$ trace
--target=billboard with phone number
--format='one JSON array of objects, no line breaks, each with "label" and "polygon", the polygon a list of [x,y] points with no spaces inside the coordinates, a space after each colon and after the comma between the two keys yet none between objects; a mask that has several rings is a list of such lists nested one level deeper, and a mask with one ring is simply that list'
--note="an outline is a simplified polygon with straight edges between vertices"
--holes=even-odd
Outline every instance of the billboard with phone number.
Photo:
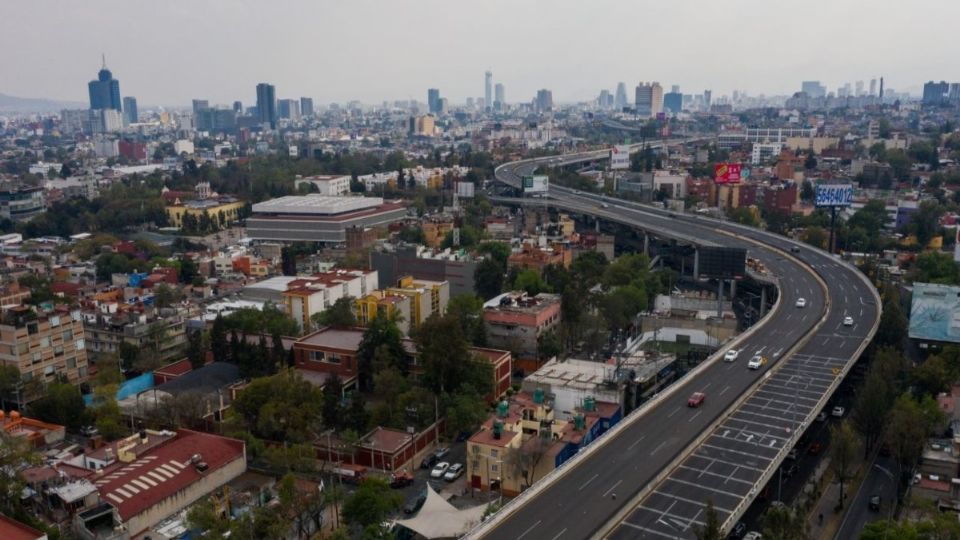
[{"label": "billboard with phone number", "polygon": [[718,184],[733,184],[741,182],[741,171],[742,165],[739,163],[719,163],[715,165],[714,175],[715,183]]},{"label": "billboard with phone number", "polygon": [[844,206],[851,206],[853,197],[853,188],[851,184],[831,184],[827,185],[816,185],[815,205],[818,207]]},{"label": "billboard with phone number", "polygon": [[544,175],[537,175],[533,176],[524,176],[522,180],[523,190],[526,193],[545,193],[548,191],[549,183],[549,177]]}]

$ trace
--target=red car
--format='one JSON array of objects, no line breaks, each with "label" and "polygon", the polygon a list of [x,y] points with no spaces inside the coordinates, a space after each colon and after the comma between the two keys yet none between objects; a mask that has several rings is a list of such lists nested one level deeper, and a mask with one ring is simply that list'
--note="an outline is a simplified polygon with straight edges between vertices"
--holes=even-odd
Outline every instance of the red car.
[{"label": "red car", "polygon": [[692,407],[695,408],[700,406],[704,403],[705,399],[705,394],[702,392],[694,392],[688,400],[688,407]]}]

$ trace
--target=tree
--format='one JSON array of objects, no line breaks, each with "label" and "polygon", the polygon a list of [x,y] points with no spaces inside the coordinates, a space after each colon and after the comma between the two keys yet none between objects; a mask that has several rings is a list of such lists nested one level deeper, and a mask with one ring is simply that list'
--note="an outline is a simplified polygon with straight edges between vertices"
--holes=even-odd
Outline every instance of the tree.
[{"label": "tree", "polygon": [[96,415],[96,427],[101,435],[108,440],[114,440],[119,438],[127,433],[126,427],[124,426],[121,411],[116,401],[117,385],[107,385],[96,388],[94,392],[94,411]]},{"label": "tree", "polygon": [[956,285],[960,284],[960,270],[950,254],[936,251],[924,251],[917,256],[915,267],[911,273],[912,280],[916,282],[941,284],[950,285]]},{"label": "tree", "polygon": [[282,336],[299,336],[301,331],[299,325],[286,311],[282,310],[272,303],[266,303],[262,309],[250,308],[242,308],[223,318],[227,330],[237,330],[247,335],[265,334],[269,335],[278,334]]},{"label": "tree", "polygon": [[199,330],[188,330],[187,335],[187,357],[190,361],[191,365],[193,369],[198,369],[206,363],[206,348],[204,345],[204,332]]},{"label": "tree", "polygon": [[345,500],[342,511],[343,517],[347,524],[362,529],[372,525],[378,525],[383,522],[390,513],[398,509],[402,503],[402,495],[391,489],[385,479],[373,477],[367,477],[361,483],[357,490]]},{"label": "tree", "polygon": [[367,430],[369,422],[369,414],[366,409],[365,402],[362,394],[354,391],[350,397],[350,403],[345,412],[344,419],[345,426],[354,431],[364,434]]},{"label": "tree", "polygon": [[343,395],[342,380],[334,373],[328,380],[322,391],[322,408],[321,412],[324,426],[330,429],[339,429],[343,426],[342,415],[342,406],[341,404]]},{"label": "tree", "polygon": [[887,445],[898,465],[901,476],[909,474],[920,457],[924,442],[930,434],[937,419],[934,413],[938,412],[935,406],[933,411],[925,408],[908,394],[904,393],[896,399],[889,415],[885,437]]},{"label": "tree", "polygon": [[697,540],[723,540],[724,538],[722,531],[722,523],[711,499],[706,500],[706,507],[704,517],[704,526],[695,526],[694,533]]},{"label": "tree", "polygon": [[521,490],[531,486],[536,479],[537,469],[550,447],[552,441],[543,437],[538,434],[534,434],[518,448],[514,448],[508,451],[505,465],[513,467],[517,474],[522,480]]},{"label": "tree", "polygon": [[211,498],[208,497],[191,506],[186,515],[186,521],[189,528],[196,531],[200,531],[200,536],[206,538],[219,538],[226,534],[230,528],[230,522],[223,516],[218,514],[215,510]]},{"label": "tree", "polygon": [[801,195],[800,193],[801,200],[808,202],[813,202],[815,195],[815,190],[812,182],[808,180],[804,180],[801,186]]},{"label": "tree", "polygon": [[844,422],[831,428],[830,461],[830,467],[840,486],[840,495],[837,508],[843,508],[844,502],[844,486],[846,482],[852,479],[855,472],[855,463],[860,451],[860,441],[848,422]]},{"label": "tree", "polygon": [[513,290],[524,290],[529,296],[534,296],[542,292],[548,292],[548,287],[543,282],[541,277],[535,270],[529,269],[522,269],[517,275],[513,285]]},{"label": "tree", "polygon": [[813,226],[807,228],[804,232],[802,238],[803,241],[808,244],[823,249],[829,249],[829,246],[827,246],[828,236],[825,230],[818,226]]},{"label": "tree", "polygon": [[900,307],[899,296],[894,288],[890,287],[883,295],[883,307],[877,333],[875,334],[874,341],[879,347],[887,346],[902,350],[902,345],[907,333],[907,319],[902,312]]},{"label": "tree", "polygon": [[389,358],[389,363],[405,374],[409,368],[409,357],[403,345],[402,334],[394,320],[381,310],[370,322],[362,337],[357,354],[357,371],[358,385],[361,391],[366,392],[371,390],[374,372],[374,359],[378,355]]},{"label": "tree", "polygon": [[24,438],[12,436],[5,431],[0,430],[0,512],[9,515],[18,515],[21,509],[22,494],[27,485],[21,473],[24,466],[37,465],[41,464],[41,455],[30,448]]},{"label": "tree", "polygon": [[463,294],[454,297],[449,302],[447,308],[447,315],[456,319],[459,323],[464,336],[475,346],[484,346],[486,343],[486,331],[483,316],[483,300],[475,295],[467,294]]},{"label": "tree", "polygon": [[197,265],[191,257],[183,256],[179,260],[180,264],[179,268],[178,277],[181,283],[190,284],[199,276],[199,270]]},{"label": "tree", "polygon": [[315,314],[310,318],[315,327],[336,326],[340,326],[349,327],[358,325],[355,313],[355,299],[351,296],[345,296],[336,300],[333,305],[321,312]]},{"label": "tree", "polygon": [[552,331],[541,335],[537,338],[537,355],[540,360],[547,360],[559,356],[563,351],[563,346],[559,336],[556,332]]},{"label": "tree", "polygon": [[947,391],[954,378],[955,373],[951,373],[944,358],[938,355],[934,355],[929,357],[913,369],[911,375],[915,385],[917,395],[936,395],[943,391]]},{"label": "tree", "polygon": [[212,325],[210,333],[210,347],[214,361],[224,361],[228,358],[229,350],[229,346],[227,340],[227,330],[226,323],[221,315],[218,314]]},{"label": "tree", "polygon": [[493,298],[501,293],[504,280],[504,270],[493,258],[486,258],[479,263],[474,272],[474,287],[481,298],[486,299]]},{"label": "tree", "polygon": [[420,363],[423,367],[422,383],[438,395],[456,390],[463,381],[464,370],[470,357],[467,344],[458,320],[450,316],[441,317],[435,314],[422,323],[415,339]]},{"label": "tree", "polygon": [[236,427],[248,430],[261,439],[294,443],[308,442],[314,438],[313,430],[321,417],[322,394],[314,385],[304,380],[296,372],[286,370],[276,375],[253,379],[248,386],[243,389],[234,401],[231,408],[235,414],[232,419]]},{"label": "tree", "polygon": [[474,392],[472,388],[465,388],[454,395],[445,409],[446,425],[447,432],[455,435],[462,433],[472,433],[488,416],[486,403],[483,397]]},{"label": "tree", "polygon": [[764,539],[777,540],[808,540],[808,527],[805,517],[802,512],[786,506],[769,506],[761,519]]},{"label": "tree", "polygon": [[864,449],[866,454],[873,449],[883,433],[894,394],[891,387],[891,382],[885,379],[881,370],[874,366],[869,373],[862,389],[857,393],[852,418],[853,423],[865,440]]},{"label": "tree", "polygon": [[28,411],[31,416],[42,421],[65,426],[69,429],[76,429],[88,423],[88,416],[85,403],[78,387],[66,382],[53,382],[46,387],[44,396],[30,403]]}]

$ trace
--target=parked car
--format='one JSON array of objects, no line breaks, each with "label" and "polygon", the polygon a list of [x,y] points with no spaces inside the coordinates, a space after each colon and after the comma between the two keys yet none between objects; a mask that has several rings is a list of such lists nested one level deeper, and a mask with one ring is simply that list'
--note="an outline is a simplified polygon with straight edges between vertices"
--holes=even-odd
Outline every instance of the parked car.
[{"label": "parked car", "polygon": [[762,534],[758,532],[754,531],[749,531],[743,538],[743,540],[762,540]]},{"label": "parked car", "polygon": [[438,447],[434,452],[434,454],[438,460],[443,458],[448,455],[450,451],[450,447]]},{"label": "parked car", "polygon": [[404,469],[395,472],[391,474],[390,488],[399,489],[413,484],[414,478],[411,473]]},{"label": "parked car", "polygon": [[879,511],[881,506],[882,501],[882,497],[879,495],[875,495],[870,497],[868,505],[868,508],[873,511]]},{"label": "parked car", "polygon": [[705,393],[701,392],[694,392],[688,400],[688,407],[696,408],[701,406],[705,400]]},{"label": "parked car", "polygon": [[429,469],[433,467],[439,460],[435,454],[432,453],[425,456],[421,462],[420,467],[422,469]]},{"label": "parked car", "polygon": [[444,475],[450,467],[450,464],[446,462],[438,462],[430,472],[430,478],[440,478],[444,476]]},{"label": "parked car", "polygon": [[445,481],[450,482],[454,481],[463,474],[463,464],[459,463],[453,463],[446,472],[443,477]]},{"label": "parked car", "polygon": [[733,362],[737,359],[739,355],[739,351],[735,349],[730,349],[725,353],[724,358],[724,362]]},{"label": "parked car", "polygon": [[746,524],[742,522],[737,522],[732,529],[728,537],[728,538],[733,539],[741,539],[746,532]]},{"label": "parked car", "polygon": [[835,406],[832,410],[831,415],[839,418],[844,416],[845,412],[845,408],[841,406]]},{"label": "parked car", "polygon": [[404,505],[403,510],[404,514],[410,515],[416,513],[422,507],[425,502],[427,497],[426,492],[422,492],[415,497],[411,499]]}]

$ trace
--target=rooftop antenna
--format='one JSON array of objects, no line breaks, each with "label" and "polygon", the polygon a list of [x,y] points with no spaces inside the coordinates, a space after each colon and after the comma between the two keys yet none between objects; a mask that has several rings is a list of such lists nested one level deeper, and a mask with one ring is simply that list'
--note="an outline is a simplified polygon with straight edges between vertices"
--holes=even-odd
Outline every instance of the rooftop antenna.
[{"label": "rooftop antenna", "polygon": [[106,69],[105,57],[105,53],[102,53],[102,69]]}]

